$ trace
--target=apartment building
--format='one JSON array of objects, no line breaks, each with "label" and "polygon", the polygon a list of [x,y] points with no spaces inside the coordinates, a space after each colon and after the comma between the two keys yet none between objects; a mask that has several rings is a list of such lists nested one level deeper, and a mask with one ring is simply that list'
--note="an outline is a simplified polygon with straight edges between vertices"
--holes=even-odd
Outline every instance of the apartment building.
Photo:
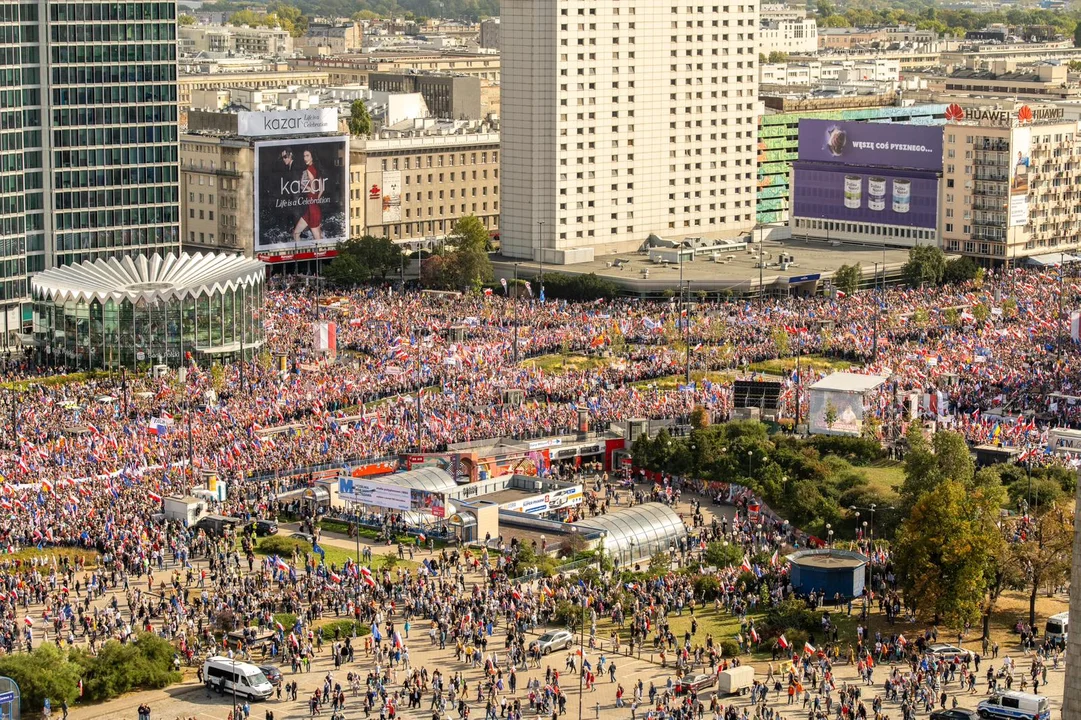
[{"label": "apartment building", "polygon": [[379,133],[382,137],[367,139],[354,138],[351,144],[351,232],[353,236],[367,234],[386,237],[401,243],[430,245],[450,232],[456,220],[466,215],[476,215],[491,233],[499,228],[500,162],[500,134],[483,125],[427,121],[419,124],[418,130]]},{"label": "apartment building", "polygon": [[970,256],[985,266],[1012,265],[1027,257],[1078,249],[1081,226],[1081,201],[1075,188],[1081,183],[1081,122],[1065,120],[1061,107],[972,101],[948,106],[949,124],[945,127],[941,217],[943,250]]},{"label": "apartment building", "polygon": [[663,5],[645,0],[598,3],[581,0],[508,0],[501,5],[504,75],[502,90],[503,177],[501,238],[504,255],[561,264],[588,262],[596,255],[635,250],[651,235],[723,238],[748,234],[755,224],[755,181],[758,6],[753,2]]},{"label": "apartment building", "polygon": [[181,51],[191,54],[200,52],[223,53],[238,53],[244,55],[287,55],[293,53],[293,39],[289,32],[276,28],[211,25],[179,26],[179,44]]},{"label": "apartment building", "polygon": [[258,90],[285,89],[292,86],[314,87],[325,87],[329,84],[327,72],[314,70],[291,71],[284,65],[280,68],[268,71],[181,75],[178,84],[179,107],[186,109],[192,106],[192,90],[214,91],[242,87]]},{"label": "apartment building", "polygon": [[0,347],[8,345],[13,333],[27,332],[33,317],[27,299],[29,275],[54,266],[123,255],[175,251],[179,242],[176,2],[136,2],[125,3],[3,3],[0,25],[0,148]]},{"label": "apartment building", "polygon": [[369,84],[369,74],[374,72],[399,73],[410,71],[436,73],[446,73],[479,77],[482,81],[499,82],[501,61],[499,55],[410,53],[395,53],[380,50],[379,54],[362,54],[331,58],[300,58],[290,61],[290,66],[295,70],[319,71],[327,73],[331,85]]}]

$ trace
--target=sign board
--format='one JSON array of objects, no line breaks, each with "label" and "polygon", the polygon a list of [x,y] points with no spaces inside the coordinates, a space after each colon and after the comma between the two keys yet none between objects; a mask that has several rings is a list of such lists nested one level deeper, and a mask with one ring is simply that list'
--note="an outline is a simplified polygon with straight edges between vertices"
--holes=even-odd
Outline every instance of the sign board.
[{"label": "sign board", "polygon": [[15,681],[8,677],[0,677],[0,717],[3,720],[20,720],[21,716],[21,692],[19,687]]},{"label": "sign board", "polygon": [[805,162],[829,163],[851,166],[901,168],[940,172],[942,168],[943,148],[943,128],[939,126],[912,125],[897,123],[873,123],[850,121],[800,119],[798,129],[798,159]]},{"label": "sign board", "polygon": [[1030,211],[1028,197],[1029,187],[1029,172],[1031,148],[1031,130],[1027,128],[1019,128],[1012,133],[1013,137],[1010,160],[1009,213],[1009,227],[1021,227],[1028,224]]},{"label": "sign board", "polygon": [[255,202],[254,219],[255,253],[260,254],[285,254],[319,246],[334,245],[348,238],[349,183],[348,176],[349,160],[348,137],[338,136],[257,142],[255,146]]},{"label": "sign board", "polygon": [[975,124],[986,126],[1011,127],[1027,124],[1062,121],[1065,117],[1064,108],[1055,106],[1042,106],[1034,108],[1025,105],[1015,108],[1004,108],[1000,106],[970,105],[962,105],[958,103],[952,103],[947,107],[945,115],[948,122]]},{"label": "sign board", "polygon": [[583,500],[583,492],[581,484],[576,486],[540,494],[502,504],[500,509],[538,515],[566,507],[572,507],[580,504]]},{"label": "sign board", "polygon": [[441,518],[446,517],[446,498],[445,493],[398,486],[393,484],[340,476],[338,480],[338,494],[340,499],[350,502],[396,510],[426,513]]},{"label": "sign board", "polygon": [[338,132],[338,108],[311,108],[313,109],[279,111],[257,112],[242,111],[237,113],[238,135],[253,137],[278,137]]}]

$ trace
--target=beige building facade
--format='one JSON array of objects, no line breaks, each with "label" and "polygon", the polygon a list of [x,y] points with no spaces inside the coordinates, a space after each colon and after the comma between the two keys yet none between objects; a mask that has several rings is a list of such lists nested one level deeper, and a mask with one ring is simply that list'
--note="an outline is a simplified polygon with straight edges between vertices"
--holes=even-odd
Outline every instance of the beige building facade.
[{"label": "beige building facade", "polygon": [[178,101],[181,108],[186,109],[192,106],[193,90],[215,91],[241,87],[259,90],[276,89],[284,89],[290,86],[317,87],[325,87],[329,84],[327,72],[315,70],[290,71],[284,66],[276,71],[181,75],[178,82]]},{"label": "beige building facade", "polygon": [[351,211],[350,229],[354,236],[366,234],[390,238],[397,242],[430,245],[450,233],[455,221],[466,215],[475,215],[491,233],[498,231],[500,206],[500,141],[498,132],[468,132],[459,134],[367,139],[353,138],[350,145]]},{"label": "beige building facade", "polygon": [[181,174],[181,223],[183,246],[186,251],[236,252],[252,258],[254,230],[254,152],[248,140],[210,135],[182,134],[180,142]]},{"label": "beige building facade", "polygon": [[1081,205],[1076,196],[1076,186],[1081,183],[1081,122],[1064,120],[1061,108],[1010,103],[995,105],[991,101],[951,104],[944,133],[944,152],[940,218],[942,246],[946,252],[965,254],[985,265],[1014,264],[1030,256],[1058,253],[1078,249],[1081,226]]},{"label": "beige building facade", "polygon": [[468,55],[403,53],[398,54],[382,53],[377,55],[360,55],[330,58],[300,58],[289,61],[293,70],[326,72],[331,85],[368,84],[368,75],[373,72],[386,73],[404,72],[411,70],[422,72],[459,74],[478,77],[483,81],[499,83],[501,63],[499,55]]}]

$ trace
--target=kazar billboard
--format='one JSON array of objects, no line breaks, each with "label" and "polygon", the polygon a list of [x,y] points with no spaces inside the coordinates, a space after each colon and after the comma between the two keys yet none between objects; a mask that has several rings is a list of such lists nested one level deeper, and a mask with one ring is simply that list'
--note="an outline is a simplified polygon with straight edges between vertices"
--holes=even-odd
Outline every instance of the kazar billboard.
[{"label": "kazar billboard", "polygon": [[317,137],[255,143],[255,252],[335,244],[347,239],[349,186],[348,177],[348,139],[344,137]]},{"label": "kazar billboard", "polygon": [[802,161],[850,165],[916,169],[938,172],[942,170],[943,146],[943,128],[939,126],[928,126],[887,123],[803,119],[799,121],[798,138],[798,158]]},{"label": "kazar billboard", "polygon": [[311,108],[313,109],[264,112],[241,111],[237,113],[238,135],[251,137],[305,135],[338,132],[338,108]]}]

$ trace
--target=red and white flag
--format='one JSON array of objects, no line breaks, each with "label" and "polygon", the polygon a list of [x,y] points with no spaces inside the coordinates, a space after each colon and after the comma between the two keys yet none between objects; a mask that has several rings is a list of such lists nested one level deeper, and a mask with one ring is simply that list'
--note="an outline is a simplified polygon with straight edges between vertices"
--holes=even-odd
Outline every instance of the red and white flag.
[{"label": "red and white flag", "polygon": [[816,648],[811,644],[809,642],[805,642],[804,649],[804,653],[813,655],[816,651]]},{"label": "red and white flag", "polygon": [[740,568],[745,572],[751,572],[752,568],[746,555],[745,555],[741,563]]},{"label": "red and white flag", "polygon": [[783,649],[787,649],[791,646],[783,634],[778,638],[778,643]]},{"label": "red and white flag", "polygon": [[149,498],[156,503],[160,503],[162,500],[162,496],[152,491],[147,492]]}]

